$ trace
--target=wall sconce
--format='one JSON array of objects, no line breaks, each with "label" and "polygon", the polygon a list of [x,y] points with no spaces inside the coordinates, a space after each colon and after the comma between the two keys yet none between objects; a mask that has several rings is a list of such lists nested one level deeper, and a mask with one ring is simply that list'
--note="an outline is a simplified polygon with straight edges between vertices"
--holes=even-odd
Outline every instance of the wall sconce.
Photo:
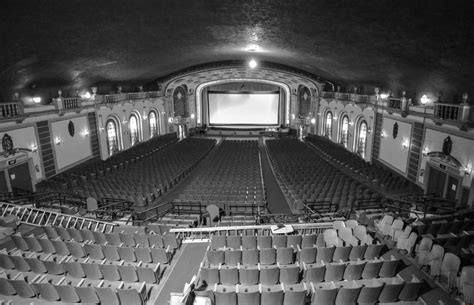
[{"label": "wall sconce", "polygon": [[54,139],[54,143],[58,146],[62,145],[61,144],[61,138],[58,136],[57,135]]},{"label": "wall sconce", "polygon": [[87,137],[89,134],[89,130],[86,128],[84,128],[82,132],[81,131],[81,135],[84,137]]},{"label": "wall sconce", "polygon": [[127,126],[128,120],[126,120],[125,116],[122,121],[122,123],[125,127],[126,124]]},{"label": "wall sconce", "polygon": [[41,97],[32,97],[31,100],[33,103],[37,104],[41,103]]},{"label": "wall sconce", "polygon": [[194,119],[195,118],[195,114],[193,113],[190,115],[191,119]]},{"label": "wall sconce", "polygon": [[350,126],[353,126],[354,124],[353,120],[352,122],[351,120],[349,123]]},{"label": "wall sconce", "polygon": [[147,120],[148,118],[147,114],[145,113],[147,112],[143,112],[143,117],[142,115],[143,120]]},{"label": "wall sconce", "polygon": [[427,156],[428,152],[429,154],[429,150],[426,146],[422,151],[423,156]]},{"label": "wall sconce", "polygon": [[386,138],[387,137],[387,133],[384,131],[382,131],[381,136],[382,138]]},{"label": "wall sconce", "polygon": [[311,124],[314,124],[312,125],[316,124],[316,119],[315,118],[311,118],[311,121],[310,119]]},{"label": "wall sconce", "polygon": [[33,152],[37,152],[37,150],[38,148],[36,143],[32,143],[30,146],[31,151]]},{"label": "wall sconce", "polygon": [[291,114],[291,118],[294,119],[295,119],[295,114]]},{"label": "wall sconce", "polygon": [[432,101],[431,100],[426,94],[424,95],[420,98],[420,100],[421,104],[426,105],[424,104],[428,104]]},{"label": "wall sconce", "polygon": [[100,132],[103,132],[105,130],[103,122],[103,119],[102,115],[99,115],[99,128]]},{"label": "wall sconce", "polygon": [[92,96],[87,90],[84,94],[80,95],[81,98],[86,99],[90,99]]},{"label": "wall sconce", "polygon": [[380,96],[381,99],[387,99],[389,97],[389,93],[381,93]]},{"label": "wall sconce", "polygon": [[367,133],[372,133],[372,129],[369,125],[367,128]]},{"label": "wall sconce", "polygon": [[472,171],[472,167],[470,163],[469,165],[468,165],[465,167],[464,172],[465,176],[470,176]]},{"label": "wall sconce", "polygon": [[407,139],[405,139],[402,144],[402,145],[404,149],[408,149],[410,143],[409,142]]},{"label": "wall sconce", "polygon": [[335,121],[339,120],[338,119],[337,116],[334,116],[333,119]]},{"label": "wall sconce", "polygon": [[169,123],[173,123],[173,121],[174,121],[172,117],[171,116],[168,120]]}]

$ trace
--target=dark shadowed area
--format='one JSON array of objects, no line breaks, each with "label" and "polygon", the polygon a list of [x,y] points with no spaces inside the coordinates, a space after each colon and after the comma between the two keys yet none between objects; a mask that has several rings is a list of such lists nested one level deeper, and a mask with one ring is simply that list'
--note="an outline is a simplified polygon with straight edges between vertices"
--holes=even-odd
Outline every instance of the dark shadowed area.
[{"label": "dark shadowed area", "polygon": [[0,13],[0,99],[7,102],[15,90],[24,93],[40,93],[49,97],[61,88],[67,96],[76,90],[84,90],[92,85],[99,85],[99,91],[112,91],[112,86],[122,82],[131,87],[151,83],[172,73],[192,66],[220,61],[255,59],[290,66],[317,75],[351,90],[354,85],[363,86],[371,92],[373,85],[398,92],[406,89],[409,96],[416,97],[423,93],[437,94],[442,91],[442,100],[460,102],[459,95],[465,92],[474,93],[471,75],[474,70],[474,1],[413,0],[409,1],[363,0],[331,0],[313,1],[287,0],[247,1],[223,0],[120,0],[108,1],[86,0],[50,1],[26,0],[7,0],[2,2]]}]

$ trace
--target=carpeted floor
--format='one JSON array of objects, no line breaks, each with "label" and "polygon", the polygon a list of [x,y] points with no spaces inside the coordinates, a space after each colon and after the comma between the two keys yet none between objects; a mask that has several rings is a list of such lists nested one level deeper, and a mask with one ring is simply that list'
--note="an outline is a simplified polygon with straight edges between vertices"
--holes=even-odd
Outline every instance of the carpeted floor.
[{"label": "carpeted floor", "polygon": [[261,156],[263,176],[267,195],[268,208],[270,213],[277,214],[283,213],[286,214],[292,214],[291,210],[289,207],[285,197],[275,177],[271,167],[270,161],[266,152],[262,138],[259,141],[259,147]]},{"label": "carpeted floor", "polygon": [[181,254],[169,275],[161,290],[155,302],[156,305],[168,304],[170,299],[170,292],[182,292],[185,283],[190,281],[193,276],[198,272],[200,263],[201,263],[204,257],[208,243],[190,243],[182,245]]}]

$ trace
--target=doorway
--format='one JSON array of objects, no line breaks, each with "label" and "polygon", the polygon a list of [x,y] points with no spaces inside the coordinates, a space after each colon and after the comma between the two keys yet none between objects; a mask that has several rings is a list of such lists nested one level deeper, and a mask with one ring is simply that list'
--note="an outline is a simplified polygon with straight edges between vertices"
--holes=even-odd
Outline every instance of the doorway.
[{"label": "doorway", "polygon": [[435,196],[436,197],[440,197],[440,198],[444,197],[444,192],[447,175],[447,174],[443,172],[432,167],[430,167],[428,183],[427,190],[427,194],[431,194]]},{"label": "doorway", "polygon": [[15,191],[23,192],[21,191],[33,192],[34,190],[30,173],[29,163],[28,162],[21,164],[8,169],[8,173],[11,185],[12,191],[17,192]]}]

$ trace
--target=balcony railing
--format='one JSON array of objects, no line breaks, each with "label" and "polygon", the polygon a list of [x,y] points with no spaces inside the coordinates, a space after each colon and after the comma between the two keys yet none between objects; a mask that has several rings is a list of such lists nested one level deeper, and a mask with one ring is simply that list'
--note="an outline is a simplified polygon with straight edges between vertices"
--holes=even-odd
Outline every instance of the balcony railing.
[{"label": "balcony railing", "polygon": [[8,118],[12,118],[17,117],[23,114],[24,112],[22,103],[18,102],[13,102],[15,103],[4,103],[0,104],[0,114],[2,119]]},{"label": "balcony railing", "polygon": [[105,102],[108,103],[113,103],[123,101],[128,99],[128,94],[126,93],[119,93],[117,94],[107,95],[103,96],[105,97]]},{"label": "balcony railing", "polygon": [[401,99],[391,98],[389,98],[387,103],[387,107],[390,108],[400,110],[405,110],[403,109],[402,108],[402,103]]},{"label": "balcony railing", "polygon": [[457,105],[453,104],[435,103],[434,116],[441,119],[446,120],[458,121],[465,122],[469,121],[470,117],[470,105],[466,104]]},{"label": "balcony railing", "polygon": [[71,109],[78,108],[81,106],[81,102],[79,97],[73,97],[69,98],[62,98],[62,102],[63,102],[64,109]]}]

